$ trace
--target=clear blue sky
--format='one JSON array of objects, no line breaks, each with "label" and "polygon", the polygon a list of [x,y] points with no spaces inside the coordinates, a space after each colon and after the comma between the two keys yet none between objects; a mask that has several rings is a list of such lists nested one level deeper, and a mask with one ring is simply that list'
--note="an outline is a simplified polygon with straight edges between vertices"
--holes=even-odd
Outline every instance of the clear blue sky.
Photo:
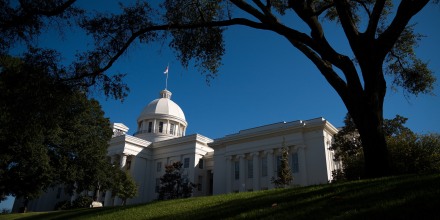
[{"label": "clear blue sky", "polygon": [[[170,64],[168,88],[173,94],[172,98],[184,111],[188,124],[187,134],[198,133],[214,139],[252,127],[284,121],[305,120],[322,116],[338,128],[343,125],[342,121],[347,111],[339,97],[320,74],[314,65],[285,40],[273,33],[242,27],[231,27],[225,33],[226,51],[218,77],[212,80],[210,85],[206,85],[205,78],[192,65],[187,69],[183,68],[167,45],[156,44],[147,46],[137,45],[130,48],[126,56],[119,60],[110,71],[127,73],[125,80],[131,91],[124,102],[107,99],[97,91],[94,96],[101,102],[103,109],[112,122],[124,123],[130,128],[129,134],[136,132],[136,120],[142,110],[149,102],[158,97],[159,93],[165,86],[165,76],[163,72],[168,63]],[[409,118],[407,126],[417,133],[440,132],[440,92],[439,83],[435,83],[435,96],[427,95],[412,96],[405,98],[401,90],[392,91],[389,83],[384,109],[384,118],[392,118],[397,114]],[[416,31],[425,35],[416,51],[421,58],[430,62],[429,66],[435,73],[436,77],[440,81],[440,5],[429,4],[412,22],[417,22]],[[74,51],[83,49],[88,42],[80,31],[65,33],[62,40],[56,38],[57,34],[50,34],[40,39],[42,44],[63,51],[67,64]],[[327,36],[339,51],[347,51],[347,45],[336,25],[326,25]],[[99,8],[103,0],[87,4],[89,8]],[[10,201],[0,203],[0,208],[10,206]],[[113,10],[113,5],[105,1],[107,6],[104,10]]]}]

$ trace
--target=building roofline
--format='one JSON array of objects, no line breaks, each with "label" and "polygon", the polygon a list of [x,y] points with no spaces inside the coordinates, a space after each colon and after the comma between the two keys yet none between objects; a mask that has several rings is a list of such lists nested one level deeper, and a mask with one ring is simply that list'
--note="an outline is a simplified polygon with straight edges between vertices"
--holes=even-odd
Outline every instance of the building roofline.
[{"label": "building roofline", "polygon": [[180,144],[182,143],[196,141],[201,143],[206,144],[213,142],[213,140],[205,136],[195,133],[197,134],[193,134],[185,136],[169,139],[156,142],[153,143],[153,148],[157,148],[165,146],[168,146],[176,144]]},{"label": "building roofline", "polygon": [[236,133],[227,135],[221,138],[215,139],[214,142],[210,143],[210,147],[213,147],[221,145],[225,143],[242,140],[275,133],[279,133],[285,131],[293,130],[298,129],[313,129],[317,127],[321,127],[325,130],[335,135],[339,131],[332,124],[322,117],[317,117],[319,118],[315,118],[303,121],[304,120],[299,120],[288,122],[281,122],[260,126],[253,128],[241,130]]}]

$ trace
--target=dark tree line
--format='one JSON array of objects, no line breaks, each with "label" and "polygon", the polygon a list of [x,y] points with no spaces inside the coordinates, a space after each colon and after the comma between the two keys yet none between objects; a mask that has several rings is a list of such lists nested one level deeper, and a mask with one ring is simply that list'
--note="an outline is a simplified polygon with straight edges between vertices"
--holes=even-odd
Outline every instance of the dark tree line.
[{"label": "dark tree line", "polygon": [[[387,143],[389,148],[390,174],[395,175],[423,173],[436,173],[440,172],[440,135],[435,133],[425,134],[416,134],[404,125],[408,119],[399,115],[392,119],[384,119],[384,129],[386,136]],[[345,125],[335,137],[331,149],[335,151],[335,160],[342,162],[342,168],[333,173],[335,180],[353,180],[365,178],[364,160],[365,160],[362,148],[362,140],[360,139],[358,131],[351,117],[347,114],[344,120]]]}]

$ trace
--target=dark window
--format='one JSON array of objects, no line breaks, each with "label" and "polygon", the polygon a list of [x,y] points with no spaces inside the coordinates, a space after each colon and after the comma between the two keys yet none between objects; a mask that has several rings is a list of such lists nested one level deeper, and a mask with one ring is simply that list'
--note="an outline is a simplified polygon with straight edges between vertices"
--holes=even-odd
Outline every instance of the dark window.
[{"label": "dark window", "polygon": [[203,159],[199,159],[199,165],[198,165],[200,169],[203,169],[204,167],[204,160]]},{"label": "dark window", "polygon": [[239,162],[237,161],[236,160],[234,164],[235,166],[235,173],[234,171],[235,176],[235,180],[238,180],[240,175],[239,171],[240,167],[239,166]]},{"label": "dark window", "polygon": [[184,168],[189,168],[189,166],[190,158],[185,158],[184,161]]},{"label": "dark window", "polygon": [[163,131],[163,122],[159,122],[159,133],[162,133]]},{"label": "dark window", "polygon": [[157,172],[160,172],[161,170],[162,163],[161,162],[157,162]]},{"label": "dark window", "polygon": [[293,153],[292,156],[292,172],[294,173],[298,173],[299,171],[298,155],[297,153]]},{"label": "dark window", "polygon": [[276,164],[276,168],[277,172],[279,171],[281,166],[281,162],[282,156],[277,156]]},{"label": "dark window", "polygon": [[170,126],[170,134],[174,135],[174,131],[175,125],[171,123]]},{"label": "dark window", "polygon": [[57,195],[56,194],[56,199],[59,199],[61,197],[62,189],[63,188],[58,188]]},{"label": "dark window", "polygon": [[130,170],[131,166],[131,160],[128,160],[126,163],[126,170]]},{"label": "dark window", "polygon": [[202,191],[203,187],[202,189],[203,184],[202,186],[203,182],[203,176],[199,176],[198,178],[198,182],[199,182],[197,186],[198,190],[198,191]]},{"label": "dark window", "polygon": [[148,129],[148,133],[151,133],[152,131],[152,122],[149,122]]},{"label": "dark window", "polygon": [[253,178],[253,162],[252,160],[248,160],[248,178]]},{"label": "dark window", "polygon": [[267,175],[267,158],[266,156],[262,158],[261,163],[261,169],[262,177],[266,177]]}]

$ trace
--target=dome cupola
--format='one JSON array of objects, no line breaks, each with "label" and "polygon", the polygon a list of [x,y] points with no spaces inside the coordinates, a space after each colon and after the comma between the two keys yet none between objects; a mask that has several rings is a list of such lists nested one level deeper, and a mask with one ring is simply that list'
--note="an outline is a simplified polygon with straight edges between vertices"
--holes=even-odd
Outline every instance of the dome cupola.
[{"label": "dome cupola", "polygon": [[138,130],[135,134],[135,136],[149,141],[154,142],[168,139],[183,136],[185,135],[187,124],[184,114],[182,110],[176,103],[171,100],[172,93],[165,89],[160,92],[159,98],[154,100],[147,105],[143,110],[137,120]]}]

